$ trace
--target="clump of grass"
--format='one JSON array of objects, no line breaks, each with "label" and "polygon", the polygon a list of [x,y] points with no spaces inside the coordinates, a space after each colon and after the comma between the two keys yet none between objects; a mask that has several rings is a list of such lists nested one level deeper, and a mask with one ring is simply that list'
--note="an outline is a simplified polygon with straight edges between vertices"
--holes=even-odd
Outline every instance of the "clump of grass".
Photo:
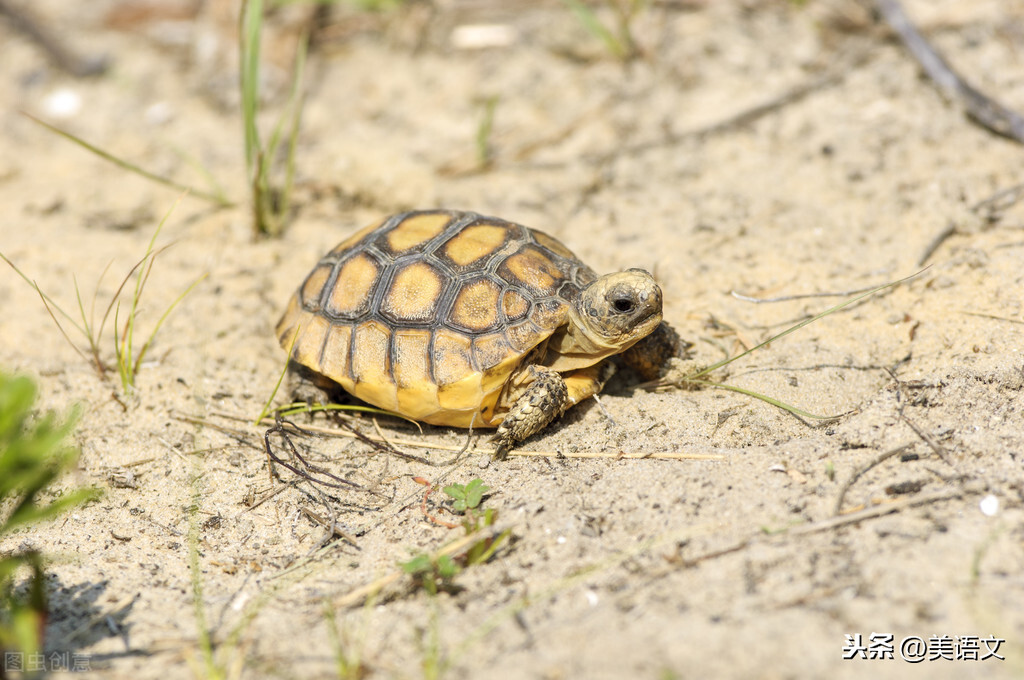
[{"label": "clump of grass", "polygon": [[[142,295],[158,255],[170,246],[156,247],[156,241],[166,221],[176,206],[176,202],[157,226],[143,256],[127,273],[110,299],[98,325],[95,319],[96,299],[99,287],[109,267],[105,269],[97,281],[89,311],[87,314],[77,279],[74,283],[78,313],[77,318],[63,309],[30,278],[1,252],[0,257],[35,290],[58,329],[75,351],[94,367],[101,379],[106,379],[112,368],[116,368],[124,394],[132,392],[143,360],[151,347],[157,333],[172,311],[207,275],[200,276],[168,306],[140,346],[137,342],[136,333]],[[113,314],[114,334],[114,365],[110,366],[104,357],[101,345],[106,325]],[[127,311],[122,324],[121,319],[121,299],[134,275],[134,286],[126,303]],[[72,339],[61,318],[86,341],[84,346]]]},{"label": "clump of grass", "polygon": [[[13,377],[0,372],[0,543],[13,532],[56,517],[98,495],[94,489],[81,489],[63,493],[50,500],[42,498],[54,481],[77,464],[78,450],[64,442],[77,423],[78,411],[61,418],[51,411],[38,418],[33,417],[36,386],[28,377]],[[10,651],[29,655],[39,653],[42,647],[47,608],[42,554],[33,550],[22,550],[0,556],[0,654]],[[15,577],[18,570],[26,567],[30,572],[27,594],[15,593]]]},{"label": "clump of grass", "polygon": [[[257,120],[259,112],[260,51],[265,5],[264,0],[243,0],[239,17],[240,33],[239,46],[240,62],[239,83],[246,169],[251,192],[253,227],[255,234],[277,236],[284,232],[291,210],[291,199],[295,168],[295,155],[303,105],[303,75],[308,44],[308,34],[300,40],[296,56],[290,95],[284,110],[264,144],[261,137]],[[75,135],[25,113],[35,122],[123,169],[165,186],[188,191],[221,207],[234,206],[208,172],[200,168],[201,172],[214,188],[212,193],[187,187],[169,178],[158,175],[83,140]],[[383,8],[389,4],[379,0],[366,5]],[[282,147],[284,147],[283,169],[278,169]],[[271,4],[279,5],[291,3],[271,0]]]},{"label": "clump of grass", "polygon": [[324,606],[324,613],[330,640],[335,653],[337,677],[341,680],[362,680],[371,674],[371,669],[364,659],[364,649],[369,622],[369,617],[376,599],[370,597],[363,608],[364,619],[360,628],[354,634],[346,627],[339,625],[334,608],[328,604]]},{"label": "clump of grass", "polygon": [[[257,120],[259,109],[260,47],[263,24],[264,0],[243,0],[240,16],[240,91],[246,165],[251,187],[253,207],[253,228],[256,234],[278,236],[284,231],[290,212],[292,187],[294,178],[296,145],[303,107],[303,92],[302,83],[309,36],[301,38],[296,56],[290,96],[284,111],[274,127],[265,146],[261,141]],[[275,178],[275,163],[283,141],[287,141],[282,178]],[[289,129],[284,137],[286,124]]]}]

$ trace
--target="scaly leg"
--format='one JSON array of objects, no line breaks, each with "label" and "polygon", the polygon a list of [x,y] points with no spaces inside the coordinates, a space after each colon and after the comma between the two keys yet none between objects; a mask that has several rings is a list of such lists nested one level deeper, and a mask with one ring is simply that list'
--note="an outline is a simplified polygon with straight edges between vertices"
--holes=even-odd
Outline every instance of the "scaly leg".
[{"label": "scaly leg", "polygon": [[501,460],[513,445],[540,431],[556,418],[562,415],[567,408],[599,392],[614,372],[614,365],[605,362],[599,365],[576,371],[564,377],[560,374],[544,367],[534,365],[529,368],[533,380],[515,403],[499,426],[494,440],[499,444],[495,456]]}]

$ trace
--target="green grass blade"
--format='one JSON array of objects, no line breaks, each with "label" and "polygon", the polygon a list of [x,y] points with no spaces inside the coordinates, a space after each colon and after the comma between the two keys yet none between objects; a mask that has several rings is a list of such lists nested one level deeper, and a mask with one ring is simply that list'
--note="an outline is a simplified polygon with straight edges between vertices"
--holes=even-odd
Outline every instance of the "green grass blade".
[{"label": "green grass blade", "polygon": [[224,201],[223,198],[203,191],[192,188],[165,177],[157,175],[97,147],[76,136],[71,133],[50,124],[28,113],[22,112],[25,116],[47,129],[121,168],[154,182],[180,191],[184,191],[222,207],[231,207],[233,203]]},{"label": "green grass blade", "polygon": [[285,177],[279,214],[286,219],[290,211],[291,195],[294,183],[296,150],[298,137],[304,106],[304,90],[303,86],[305,65],[308,50],[309,36],[306,32],[301,39],[300,45],[297,54],[289,105],[292,114],[288,142],[288,151],[286,157]]},{"label": "green grass blade", "polygon": [[204,179],[206,183],[210,188],[212,195],[217,197],[222,205],[226,206],[231,206],[235,204],[227,197],[227,192],[224,187],[207,167],[200,162],[197,158],[189,153],[184,149],[178,146],[171,144],[169,149]]},{"label": "green grass blade", "polygon": [[299,335],[301,329],[301,325],[297,325],[287,350],[287,355],[288,359],[285,361],[277,381],[273,389],[265,403],[259,415],[254,422],[254,426],[258,426],[271,411],[271,405],[282,383],[287,372],[295,343]]},{"label": "green grass blade", "polygon": [[617,59],[624,60],[628,55],[628,50],[623,44],[598,18],[595,12],[580,0],[563,0],[564,4],[568,6],[583,26],[589,33],[598,38]]},{"label": "green grass blade", "polygon": [[485,169],[492,160],[493,152],[491,141],[496,110],[500,97],[496,95],[484,98],[482,117],[477,130],[475,142],[478,166]]},{"label": "green grass blade", "polygon": [[188,510],[188,518],[187,551],[193,609],[200,651],[204,665],[205,677],[218,680],[222,680],[225,676],[216,662],[212,637],[208,627],[204,602],[202,570],[199,548],[199,510],[201,496],[199,486],[200,475],[194,473],[192,484],[192,502]]},{"label": "green grass blade", "polygon": [[841,417],[837,415],[827,416],[815,414],[808,412],[791,405],[755,391],[729,384],[703,380],[691,380],[692,384],[727,390],[750,396],[789,412],[795,415],[815,420],[834,420]]},{"label": "green grass blade", "polygon": [[118,331],[118,321],[120,306],[119,300],[116,304],[114,314],[114,335],[115,357],[123,392],[128,393],[131,384],[126,371],[126,367],[128,363],[124,356],[124,349],[122,346],[122,341]]},{"label": "green grass blade", "polygon": [[244,135],[244,147],[247,171],[250,177],[254,176],[255,164],[260,146],[258,130],[256,120],[259,92],[258,93],[260,46],[263,12],[263,0],[243,0],[240,15],[240,88]]},{"label": "green grass blade", "polygon": [[[100,357],[99,338],[95,333],[92,325],[90,319],[94,317],[93,313],[87,316],[84,306],[76,276],[73,273],[73,280],[77,303],[86,337],[90,350],[94,362],[101,374],[103,373]],[[95,303],[95,294],[93,300]]]},{"label": "green grass blade", "polygon": [[50,305],[58,312],[82,334],[86,335],[85,330],[66,312],[51,298],[43,292],[36,282],[31,279],[25,274],[10,260],[0,252],[0,259],[2,259],[30,286],[40,295],[46,305]]},{"label": "green grass blade", "polygon": [[352,404],[319,404],[293,403],[282,406],[275,410],[280,416],[286,417],[302,413],[311,413],[329,411],[354,411],[399,418],[415,425],[420,429],[420,424],[412,418],[390,411],[371,406]]},{"label": "green grass blade", "polygon": [[141,363],[156,335],[167,318],[177,305],[200,283],[208,277],[208,273],[204,273],[183,292],[180,294],[164,312],[158,321],[140,350],[132,369],[133,382],[139,370]]}]

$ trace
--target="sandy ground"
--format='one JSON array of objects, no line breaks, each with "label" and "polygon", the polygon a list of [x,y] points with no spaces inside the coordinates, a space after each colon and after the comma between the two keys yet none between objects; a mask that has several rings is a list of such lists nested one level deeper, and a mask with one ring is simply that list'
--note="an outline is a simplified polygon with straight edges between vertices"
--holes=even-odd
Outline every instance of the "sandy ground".
[{"label": "sandy ground", "polygon": [[[66,46],[111,59],[107,74],[83,80],[60,73],[31,41],[1,22],[0,249],[70,312],[76,279],[88,303],[100,275],[98,314],[178,193],[124,172],[39,127],[19,112],[32,112],[148,169],[205,190],[204,167],[240,205],[221,209],[189,196],[169,216],[139,316],[143,333],[193,280],[209,275],[167,319],[128,397],[67,346],[32,290],[6,267],[0,268],[0,364],[37,378],[47,407],[83,406],[79,483],[102,487],[105,496],[59,522],[11,537],[2,549],[32,545],[54,556],[48,649],[84,655],[95,678],[215,677],[203,657],[200,627],[210,630],[217,667],[240,677],[323,678],[339,673],[328,613],[335,612],[345,659],[360,658],[369,677],[430,677],[423,665],[438,660],[444,677],[558,678],[807,677],[1020,677],[1024,672],[1024,416],[1021,409],[1024,206],[1015,194],[991,198],[1022,183],[1021,146],[977,127],[928,83],[901,47],[856,4],[844,2],[664,2],[647,7],[633,24],[640,57],[620,63],[559,3],[437,2],[374,15],[336,9],[311,56],[297,168],[294,221],[282,239],[256,240],[251,233],[233,63],[231,6],[207,2],[197,17],[112,1],[68,5],[51,0],[31,4]],[[433,465],[381,454],[361,442],[326,436],[298,441],[315,463],[377,492],[318,490],[283,469],[271,481],[256,417],[284,361],[272,329],[288,297],[320,255],[358,227],[400,209],[435,206],[476,210],[538,227],[562,239],[598,272],[638,266],[654,271],[666,294],[666,317],[710,364],[844,298],[809,296],[758,305],[730,294],[774,298],[859,290],[915,274],[938,237],[947,232],[916,279],[807,327],[732,365],[716,377],[839,420],[814,426],[750,397],[719,390],[648,392],[616,377],[601,402],[583,404],[522,448],[552,454],[491,463],[480,453],[449,465],[452,454],[426,445],[462,446],[466,433],[382,420],[381,431]],[[459,592],[433,597],[401,585],[367,606],[333,607],[339,598],[462,534],[426,521],[414,477],[463,482],[479,476],[493,489],[486,501],[515,536],[491,562],[458,575]],[[962,73],[1009,105],[1024,111],[1024,1],[913,1],[907,10]],[[902,661],[899,643],[907,638],[1004,639],[999,659]],[[272,20],[279,31],[267,55],[268,130],[287,87],[290,15]],[[842,659],[848,635],[892,634],[895,660]],[[456,27],[480,23],[505,25],[509,45],[469,50],[452,43]],[[477,164],[477,131],[491,97],[496,97],[489,167]],[[306,512],[330,515],[357,541],[331,540]],[[704,455],[706,459],[615,459],[618,453]],[[198,525],[198,570],[189,570],[189,524]],[[102,349],[111,362],[113,339],[109,323]]]}]

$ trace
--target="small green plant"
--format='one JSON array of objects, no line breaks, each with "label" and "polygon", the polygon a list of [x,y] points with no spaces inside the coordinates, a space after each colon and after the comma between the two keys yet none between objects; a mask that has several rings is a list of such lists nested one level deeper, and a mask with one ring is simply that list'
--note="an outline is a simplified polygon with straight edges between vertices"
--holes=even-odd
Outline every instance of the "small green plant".
[{"label": "small green plant", "polygon": [[636,57],[639,53],[633,34],[632,25],[635,19],[648,4],[648,0],[609,0],[606,4],[610,5],[615,15],[615,24],[611,28],[602,22],[595,11],[581,0],[563,0],[580,22],[586,31],[601,41],[610,54],[620,61],[627,61]]},{"label": "small green plant", "polygon": [[451,556],[445,554],[437,555],[429,555],[424,553],[418,555],[400,565],[403,571],[413,578],[415,584],[424,589],[431,595],[436,595],[439,590],[451,589],[454,577],[462,570]]},{"label": "small green plant", "polygon": [[[497,509],[488,508],[479,513],[479,507],[484,497],[491,488],[483,483],[482,479],[476,478],[465,485],[453,484],[444,487],[443,492],[452,499],[452,509],[455,513],[463,515],[462,525],[468,535],[494,525],[498,517]],[[507,529],[490,540],[481,540],[470,545],[464,553],[463,560],[466,566],[484,563],[488,561],[500,545],[511,533]]]},{"label": "small green plant", "polygon": [[345,626],[339,626],[334,608],[327,603],[324,610],[329,635],[335,654],[337,675],[340,680],[362,680],[370,675],[371,670],[363,659],[363,649],[365,645],[368,625],[368,617],[373,608],[375,598],[370,597],[363,608],[364,618],[363,625],[354,636]]},{"label": "small green plant", "polygon": [[[78,420],[77,410],[62,419],[52,412],[33,419],[36,386],[28,377],[13,377],[0,372],[0,543],[16,530],[53,518],[97,496],[96,490],[82,489],[63,493],[50,500],[43,498],[52,483],[77,463],[78,450],[64,442]],[[9,651],[32,655],[41,649],[47,607],[42,556],[36,550],[0,553],[0,654]],[[15,594],[15,576],[22,567],[29,570],[27,595]]]},{"label": "small green plant", "polygon": [[483,98],[482,103],[482,115],[477,129],[475,141],[476,147],[477,164],[480,169],[486,169],[492,165],[494,158],[494,150],[491,140],[497,106],[500,100],[499,96],[494,95]]},{"label": "small green plant", "polygon": [[490,490],[489,486],[485,485],[481,479],[477,478],[465,485],[459,484],[452,484],[443,488],[443,492],[453,500],[452,506],[455,512],[459,514],[465,514],[469,511],[474,510],[479,506],[486,492]]},{"label": "small green plant", "polygon": [[[276,236],[283,232],[290,212],[291,192],[294,178],[296,145],[303,107],[303,74],[308,43],[308,35],[301,39],[296,56],[290,96],[284,111],[273,129],[266,145],[261,142],[257,121],[259,110],[260,50],[263,23],[264,0],[243,0],[240,16],[240,91],[246,165],[251,187],[253,207],[253,227],[256,234]],[[284,163],[284,177],[279,181],[272,179],[273,169],[282,143],[285,124],[289,125]]]},{"label": "small green plant", "polygon": [[[152,345],[157,333],[172,311],[207,275],[202,275],[172,302],[159,318],[141,346],[137,346],[136,329],[141,298],[157,257],[167,246],[156,248],[155,244],[164,224],[176,206],[177,201],[160,222],[148,244],[145,254],[128,272],[111,298],[99,323],[95,319],[95,305],[99,287],[108,268],[104,270],[97,282],[90,309],[87,314],[77,280],[73,281],[79,313],[77,319],[62,308],[8,258],[0,252],[0,257],[35,290],[62,335],[75,350],[94,367],[101,378],[105,379],[110,368],[104,359],[101,344],[106,323],[113,313],[115,363],[124,394],[128,394],[133,390],[142,361]],[[124,322],[120,324],[121,296],[134,274],[135,281]],[[58,314],[84,339],[86,344],[84,349],[73,340],[59,319]]]},{"label": "small green plant", "polygon": [[[415,583],[433,595],[440,589],[451,589],[452,581],[462,568],[487,562],[510,535],[510,529],[493,536],[480,538],[463,547],[461,551],[461,557],[457,560],[447,553],[442,551],[431,554],[421,553],[400,565],[403,571],[413,577]],[[464,517],[462,525],[467,537],[493,526],[497,518],[497,511],[491,508],[479,513],[484,496],[490,489],[481,479],[476,478],[465,484],[451,484],[443,488],[443,492],[452,500],[452,511]],[[456,528],[455,524],[443,523],[447,527]]]}]

